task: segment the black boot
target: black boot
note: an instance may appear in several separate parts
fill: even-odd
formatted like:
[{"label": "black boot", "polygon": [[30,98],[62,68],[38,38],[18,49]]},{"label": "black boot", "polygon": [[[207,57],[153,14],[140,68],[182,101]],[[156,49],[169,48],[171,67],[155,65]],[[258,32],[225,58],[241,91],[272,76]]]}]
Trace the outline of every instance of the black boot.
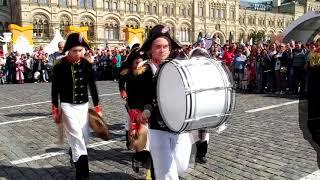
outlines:
[{"label": "black boot", "polygon": [[130,132],[126,131],[126,146],[129,151],[130,149],[130,144],[129,137],[129,133]]},{"label": "black boot", "polygon": [[80,159],[75,163],[76,171],[76,180],[88,180],[89,178],[89,173],[88,156],[86,155],[82,155],[78,158]]},{"label": "black boot", "polygon": [[197,149],[195,161],[198,163],[203,164],[207,163],[207,160],[205,156],[206,156],[208,145],[207,141],[201,142],[202,141],[198,141],[196,144]]},{"label": "black boot", "polygon": [[73,161],[72,155],[72,151],[70,147],[68,153],[70,157],[70,162],[71,168],[75,168],[75,163]]},{"label": "black boot", "polygon": [[131,158],[132,164],[132,168],[135,173],[139,173],[140,169],[139,171],[139,163],[136,159],[136,154],[133,154]]}]

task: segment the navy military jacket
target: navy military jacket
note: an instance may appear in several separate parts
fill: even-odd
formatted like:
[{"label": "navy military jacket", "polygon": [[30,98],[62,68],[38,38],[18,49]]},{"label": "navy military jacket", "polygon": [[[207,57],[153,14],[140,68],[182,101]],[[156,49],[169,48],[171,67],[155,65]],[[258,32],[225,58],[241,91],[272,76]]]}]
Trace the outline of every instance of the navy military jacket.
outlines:
[{"label": "navy military jacket", "polygon": [[58,100],[60,97],[60,102],[63,102],[73,104],[81,104],[85,103],[89,101],[88,94],[88,86],[90,91],[90,92],[94,106],[97,106],[99,102],[99,99],[97,90],[96,85],[94,80],[92,66],[87,60],[83,59],[78,63],[73,64],[64,57],[58,63],[54,65],[53,69],[52,90],[52,104],[58,107]]}]

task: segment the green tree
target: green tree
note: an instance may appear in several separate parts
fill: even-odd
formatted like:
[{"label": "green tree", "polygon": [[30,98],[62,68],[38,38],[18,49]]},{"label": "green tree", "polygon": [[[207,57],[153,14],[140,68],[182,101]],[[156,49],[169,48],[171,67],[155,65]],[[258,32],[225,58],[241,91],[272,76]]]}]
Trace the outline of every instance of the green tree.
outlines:
[{"label": "green tree", "polygon": [[265,38],[266,37],[265,32],[259,31],[260,32],[255,32],[251,33],[249,37],[251,37],[249,39],[253,38],[252,39],[254,44],[255,43],[261,41],[263,41]]}]

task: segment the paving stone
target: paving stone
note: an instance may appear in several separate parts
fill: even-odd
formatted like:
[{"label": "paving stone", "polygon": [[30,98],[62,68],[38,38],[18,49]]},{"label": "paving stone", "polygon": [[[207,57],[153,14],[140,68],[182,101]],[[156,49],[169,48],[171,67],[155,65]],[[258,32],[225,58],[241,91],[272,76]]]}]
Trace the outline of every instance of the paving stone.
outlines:
[{"label": "paving stone", "polygon": [[[221,134],[215,133],[215,129],[209,129],[210,139],[207,157],[209,162],[207,164],[194,166],[194,159],[189,169],[182,179],[229,180],[229,179],[244,180],[250,179],[254,180],[267,179],[273,180],[294,179],[299,179],[318,170],[317,157],[316,151],[304,137],[305,129],[301,128],[303,117],[299,117],[298,104],[289,105],[254,113],[244,113],[248,110],[292,101],[297,99],[271,97],[260,94],[236,94],[237,104],[233,116],[227,123],[228,128]],[[50,102],[36,105],[1,109],[1,107],[41,102],[50,100],[50,83],[35,84],[7,85],[1,86],[0,97],[0,123],[43,116],[46,118],[31,121],[0,125],[0,177],[7,179],[18,178],[33,179],[72,179],[75,174],[75,170],[70,168],[68,155],[63,155],[21,164],[16,166],[10,164],[11,161],[47,153],[59,147],[67,149],[68,145],[59,146],[54,144],[57,139],[57,129],[50,116]],[[132,172],[130,159],[132,152],[126,150],[124,139],[117,142],[89,149],[90,175],[93,179],[141,179],[140,175]],[[117,95],[100,97],[104,115],[108,124],[116,128],[115,136],[124,138],[124,125],[127,118],[123,100]],[[100,94],[118,93],[117,83],[106,81],[97,82]],[[88,143],[101,142],[99,138],[92,138]],[[9,174],[8,169],[13,169]],[[9,175],[14,172],[14,176]]]}]

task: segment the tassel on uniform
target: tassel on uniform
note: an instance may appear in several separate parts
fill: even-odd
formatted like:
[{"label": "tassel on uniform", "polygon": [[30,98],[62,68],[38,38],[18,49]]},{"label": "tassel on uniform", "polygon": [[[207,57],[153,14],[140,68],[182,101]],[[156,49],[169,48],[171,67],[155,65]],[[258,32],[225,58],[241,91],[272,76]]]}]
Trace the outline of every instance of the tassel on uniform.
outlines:
[{"label": "tassel on uniform", "polygon": [[62,122],[57,125],[58,131],[58,139],[57,143],[58,145],[62,145],[64,142],[64,136],[63,127],[63,123]]},{"label": "tassel on uniform", "polygon": [[151,174],[151,170],[149,169],[147,169],[146,172],[146,180],[152,180]]},{"label": "tassel on uniform", "polygon": [[59,145],[63,145],[64,141],[64,131],[63,118],[62,111],[60,108],[58,112],[61,114],[59,114],[60,122],[57,124],[58,138],[57,144]]}]

